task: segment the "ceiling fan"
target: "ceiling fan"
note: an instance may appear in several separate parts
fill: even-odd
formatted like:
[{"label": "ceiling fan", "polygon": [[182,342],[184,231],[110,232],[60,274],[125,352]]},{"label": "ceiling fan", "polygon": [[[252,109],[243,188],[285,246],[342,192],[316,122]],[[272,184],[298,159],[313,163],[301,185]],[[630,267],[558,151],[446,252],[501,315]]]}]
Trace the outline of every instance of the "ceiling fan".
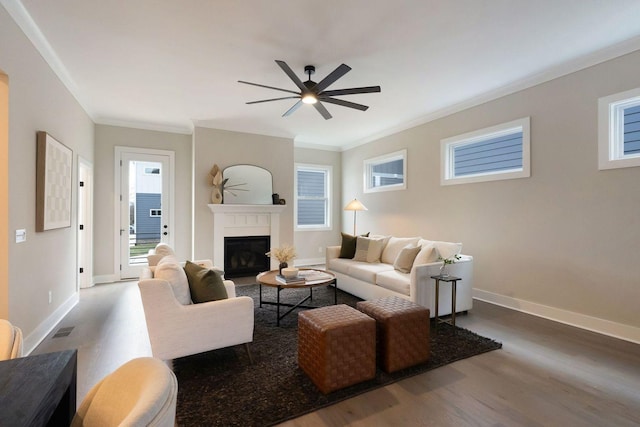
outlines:
[{"label": "ceiling fan", "polygon": [[330,103],[363,111],[366,111],[369,107],[364,105],[339,99],[333,98],[335,96],[381,92],[380,86],[373,86],[354,88],[331,90],[324,90],[352,69],[345,64],[342,64],[318,83],[311,80],[311,75],[315,74],[315,67],[312,65],[305,66],[305,71],[308,75],[308,81],[302,82],[285,62],[280,60],[275,61],[300,90],[299,92],[240,80],[238,82],[245,84],[291,93],[296,96],[291,96],[247,102],[246,104],[252,104],[282,100],[289,99],[299,99],[292,107],[283,114],[283,117],[289,116],[303,104],[312,104],[319,113],[327,120],[333,117],[324,106],[322,102]]}]

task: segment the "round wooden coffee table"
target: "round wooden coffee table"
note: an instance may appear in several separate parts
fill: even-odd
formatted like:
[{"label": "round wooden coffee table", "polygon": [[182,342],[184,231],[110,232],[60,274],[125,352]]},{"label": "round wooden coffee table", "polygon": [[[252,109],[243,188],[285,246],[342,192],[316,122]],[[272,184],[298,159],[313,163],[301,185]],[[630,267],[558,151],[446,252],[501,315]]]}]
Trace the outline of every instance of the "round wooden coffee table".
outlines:
[{"label": "round wooden coffee table", "polygon": [[[280,320],[297,308],[307,308],[305,309],[319,308],[315,306],[301,305],[306,302],[313,299],[313,288],[320,286],[334,285],[334,305],[337,305],[337,293],[338,289],[335,275],[328,271],[318,269],[304,268],[300,268],[300,276],[306,277],[304,283],[296,283],[286,284],[279,281],[276,278],[279,272],[278,270],[274,270],[258,274],[256,278],[259,284],[259,305],[261,308],[263,304],[276,306],[277,320],[277,326],[279,326]],[[280,294],[282,290],[292,288],[309,288],[309,294],[296,304],[285,303],[280,301]],[[262,285],[277,288],[276,301],[265,301],[262,297]],[[290,307],[284,314],[280,315],[280,307]]]}]

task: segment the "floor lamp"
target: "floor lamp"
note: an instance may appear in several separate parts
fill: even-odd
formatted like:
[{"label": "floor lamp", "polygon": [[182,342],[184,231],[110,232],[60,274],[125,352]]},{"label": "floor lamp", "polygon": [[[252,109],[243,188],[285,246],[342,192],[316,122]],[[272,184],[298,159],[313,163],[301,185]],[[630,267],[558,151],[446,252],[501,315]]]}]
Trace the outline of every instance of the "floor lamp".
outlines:
[{"label": "floor lamp", "polygon": [[359,200],[355,199],[353,199],[350,203],[345,206],[344,210],[347,211],[354,211],[354,230],[353,234],[355,237],[356,233],[356,217],[357,211],[364,211],[368,210]]}]

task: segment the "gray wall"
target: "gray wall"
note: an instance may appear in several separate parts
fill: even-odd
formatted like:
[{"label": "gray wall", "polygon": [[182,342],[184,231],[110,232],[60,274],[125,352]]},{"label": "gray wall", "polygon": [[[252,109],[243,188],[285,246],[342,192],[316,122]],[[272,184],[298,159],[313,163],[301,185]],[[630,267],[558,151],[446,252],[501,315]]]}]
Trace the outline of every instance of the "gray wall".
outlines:
[{"label": "gray wall", "polygon": [[340,244],[340,236],[342,216],[342,198],[341,193],[342,181],[341,152],[329,151],[298,147],[294,149],[294,159],[295,163],[307,164],[314,164],[326,166],[332,166],[332,199],[331,201],[332,229],[325,231],[295,231],[294,236],[294,243],[298,257],[297,258],[297,263],[324,263],[325,259],[325,250],[326,246],[335,245]]},{"label": "gray wall", "polygon": [[[358,230],[401,236],[420,235],[428,239],[464,242],[463,252],[475,256],[475,295],[517,308],[563,317],[570,323],[575,314],[584,327],[593,320],[599,327],[616,322],[609,332],[629,333],[640,341],[638,307],[640,295],[640,167],[599,171],[597,159],[597,102],[600,97],[640,86],[640,51],[624,56],[344,152],[343,157],[343,202],[356,194],[370,210],[358,215]],[[531,178],[440,187],[440,140],[445,138],[527,116],[531,116]],[[408,149],[408,190],[363,194],[362,185],[363,160],[404,148]]]},{"label": "gray wall", "polygon": [[119,193],[115,190],[114,165],[115,147],[118,146],[175,151],[175,215],[174,248],[178,257],[182,259],[191,258],[191,163],[192,159],[191,148],[192,137],[188,135],[103,125],[95,125],[95,144],[96,162],[94,170],[95,191],[94,196],[94,275],[99,282],[119,279],[119,272],[114,271],[114,232],[117,228],[114,221],[114,195]]},{"label": "gray wall", "polygon": [[[1,299],[9,298],[9,320],[20,327],[25,335],[25,350],[29,351],[77,299],[76,275],[77,179],[78,155],[93,163],[94,125],[82,108],[57,77],[4,9],[0,6],[0,67],[9,77],[9,191],[8,200],[1,200],[9,206],[8,234],[9,238],[9,282],[8,295],[0,295]],[[73,169],[72,216],[71,227],[35,233],[36,132],[40,130],[45,131],[74,151]],[[15,229],[27,229],[27,242],[15,243]],[[52,294],[52,303],[47,302],[49,290]]]},{"label": "gray wall", "polygon": [[280,216],[280,244],[293,244],[293,160],[294,156],[293,141],[289,139],[196,127],[194,134],[194,235],[194,259],[209,259],[213,257],[213,214],[207,205],[211,203],[211,189],[206,179],[215,162],[221,169],[238,164],[250,164],[262,167],[270,171],[273,176],[273,190],[287,201],[287,207]]}]

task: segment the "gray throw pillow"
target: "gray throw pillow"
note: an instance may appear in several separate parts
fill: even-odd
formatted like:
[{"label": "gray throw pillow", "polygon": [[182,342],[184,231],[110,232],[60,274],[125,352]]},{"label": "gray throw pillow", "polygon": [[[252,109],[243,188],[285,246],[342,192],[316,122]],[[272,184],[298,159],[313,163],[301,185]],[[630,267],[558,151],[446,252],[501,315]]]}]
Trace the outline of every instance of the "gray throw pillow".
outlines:
[{"label": "gray throw pillow", "polygon": [[218,271],[202,267],[187,260],[184,269],[188,280],[192,303],[199,303],[227,299],[228,297],[221,274]]}]

